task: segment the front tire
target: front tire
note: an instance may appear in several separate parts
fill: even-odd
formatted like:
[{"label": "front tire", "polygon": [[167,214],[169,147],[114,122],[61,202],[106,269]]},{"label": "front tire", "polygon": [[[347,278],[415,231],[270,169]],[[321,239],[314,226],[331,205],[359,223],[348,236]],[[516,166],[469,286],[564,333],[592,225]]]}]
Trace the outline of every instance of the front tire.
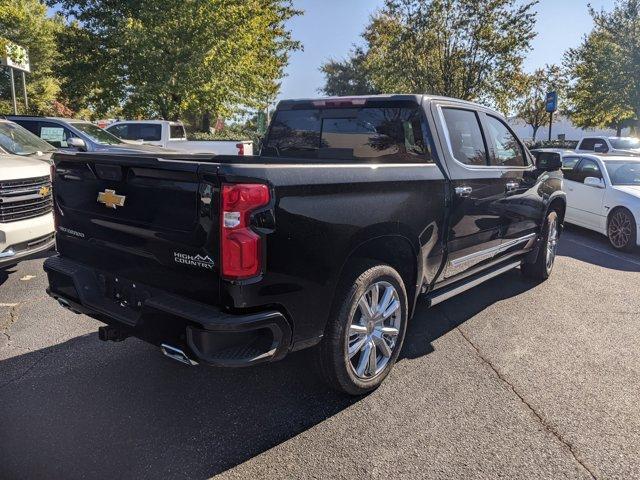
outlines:
[{"label": "front tire", "polygon": [[352,395],[363,395],[377,388],[387,376],[398,358],[406,332],[408,312],[406,291],[402,279],[396,270],[389,266],[380,264],[376,265],[370,264],[350,276],[348,280],[341,283],[342,294],[336,304],[326,329],[324,337],[318,349],[320,371],[328,385],[337,390]]},{"label": "front tire", "polygon": [[612,212],[607,225],[607,235],[611,244],[615,249],[623,251],[631,251],[636,247],[637,239],[637,228],[635,220],[632,213],[625,208],[618,208]]},{"label": "front tire", "polygon": [[557,212],[551,211],[546,218],[542,233],[542,239],[536,259],[533,263],[523,263],[521,270],[524,275],[538,281],[544,281],[548,279],[552,271],[555,261],[556,254],[559,235],[559,222]]}]

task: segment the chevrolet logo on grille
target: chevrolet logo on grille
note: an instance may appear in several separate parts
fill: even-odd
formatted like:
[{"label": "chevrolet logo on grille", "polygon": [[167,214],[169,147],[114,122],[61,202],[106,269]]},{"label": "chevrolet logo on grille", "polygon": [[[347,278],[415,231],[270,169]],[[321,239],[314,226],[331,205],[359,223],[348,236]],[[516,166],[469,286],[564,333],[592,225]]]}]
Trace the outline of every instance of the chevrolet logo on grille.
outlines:
[{"label": "chevrolet logo on grille", "polygon": [[120,195],[116,194],[115,190],[106,189],[104,192],[98,192],[97,202],[102,203],[109,208],[116,209],[116,207],[120,207],[124,206],[125,201],[126,197],[124,195]]},{"label": "chevrolet logo on grille", "polygon": [[50,193],[51,190],[50,187],[46,186],[42,186],[39,190],[39,194],[42,198],[47,197]]}]

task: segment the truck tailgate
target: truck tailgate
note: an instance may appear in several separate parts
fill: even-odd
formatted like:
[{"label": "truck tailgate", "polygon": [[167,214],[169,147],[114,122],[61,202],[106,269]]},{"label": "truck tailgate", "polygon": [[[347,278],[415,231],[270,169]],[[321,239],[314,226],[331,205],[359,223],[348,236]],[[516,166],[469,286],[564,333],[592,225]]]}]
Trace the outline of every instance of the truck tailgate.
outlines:
[{"label": "truck tailgate", "polygon": [[58,250],[64,256],[92,266],[105,273],[106,281],[119,277],[207,303],[216,304],[219,298],[218,239],[217,178],[218,164],[177,158],[161,159],[151,156],[100,155],[96,154],[57,154],[55,158],[56,170],[53,186],[58,226]]}]

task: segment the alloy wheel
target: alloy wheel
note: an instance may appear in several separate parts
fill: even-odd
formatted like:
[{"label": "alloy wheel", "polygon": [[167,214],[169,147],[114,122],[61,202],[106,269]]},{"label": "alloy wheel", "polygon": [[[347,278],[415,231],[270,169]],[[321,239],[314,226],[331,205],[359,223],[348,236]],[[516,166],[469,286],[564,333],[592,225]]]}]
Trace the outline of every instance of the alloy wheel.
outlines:
[{"label": "alloy wheel", "polygon": [[402,311],[400,299],[396,288],[388,282],[380,281],[371,285],[359,299],[357,308],[349,324],[345,347],[347,360],[353,373],[359,378],[365,380],[371,380],[382,372],[390,360],[396,347],[402,320]]},{"label": "alloy wheel", "polygon": [[617,248],[624,248],[630,241],[632,234],[632,226],[631,221],[628,216],[624,211],[619,211],[614,214],[609,223],[608,233],[611,243]]},{"label": "alloy wheel", "polygon": [[558,235],[557,220],[554,218],[549,224],[547,241],[546,258],[546,266],[547,272],[550,272],[553,266],[555,259],[557,250],[558,240]]}]

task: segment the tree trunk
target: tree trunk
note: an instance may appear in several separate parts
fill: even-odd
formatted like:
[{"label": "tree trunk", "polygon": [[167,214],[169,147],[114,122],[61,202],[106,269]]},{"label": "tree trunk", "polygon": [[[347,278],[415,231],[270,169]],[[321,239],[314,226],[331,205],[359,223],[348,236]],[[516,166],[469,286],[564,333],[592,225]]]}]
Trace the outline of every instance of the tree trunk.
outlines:
[{"label": "tree trunk", "polygon": [[532,124],[533,132],[533,140],[535,143],[536,139],[537,131],[539,130],[539,126],[533,125]]},{"label": "tree trunk", "polygon": [[617,122],[616,127],[616,135],[617,137],[621,137],[623,125],[623,122],[619,121],[621,122]]},{"label": "tree trunk", "polygon": [[205,111],[202,115],[201,131],[207,133],[211,132],[210,131],[211,125],[211,112],[209,111]]}]

